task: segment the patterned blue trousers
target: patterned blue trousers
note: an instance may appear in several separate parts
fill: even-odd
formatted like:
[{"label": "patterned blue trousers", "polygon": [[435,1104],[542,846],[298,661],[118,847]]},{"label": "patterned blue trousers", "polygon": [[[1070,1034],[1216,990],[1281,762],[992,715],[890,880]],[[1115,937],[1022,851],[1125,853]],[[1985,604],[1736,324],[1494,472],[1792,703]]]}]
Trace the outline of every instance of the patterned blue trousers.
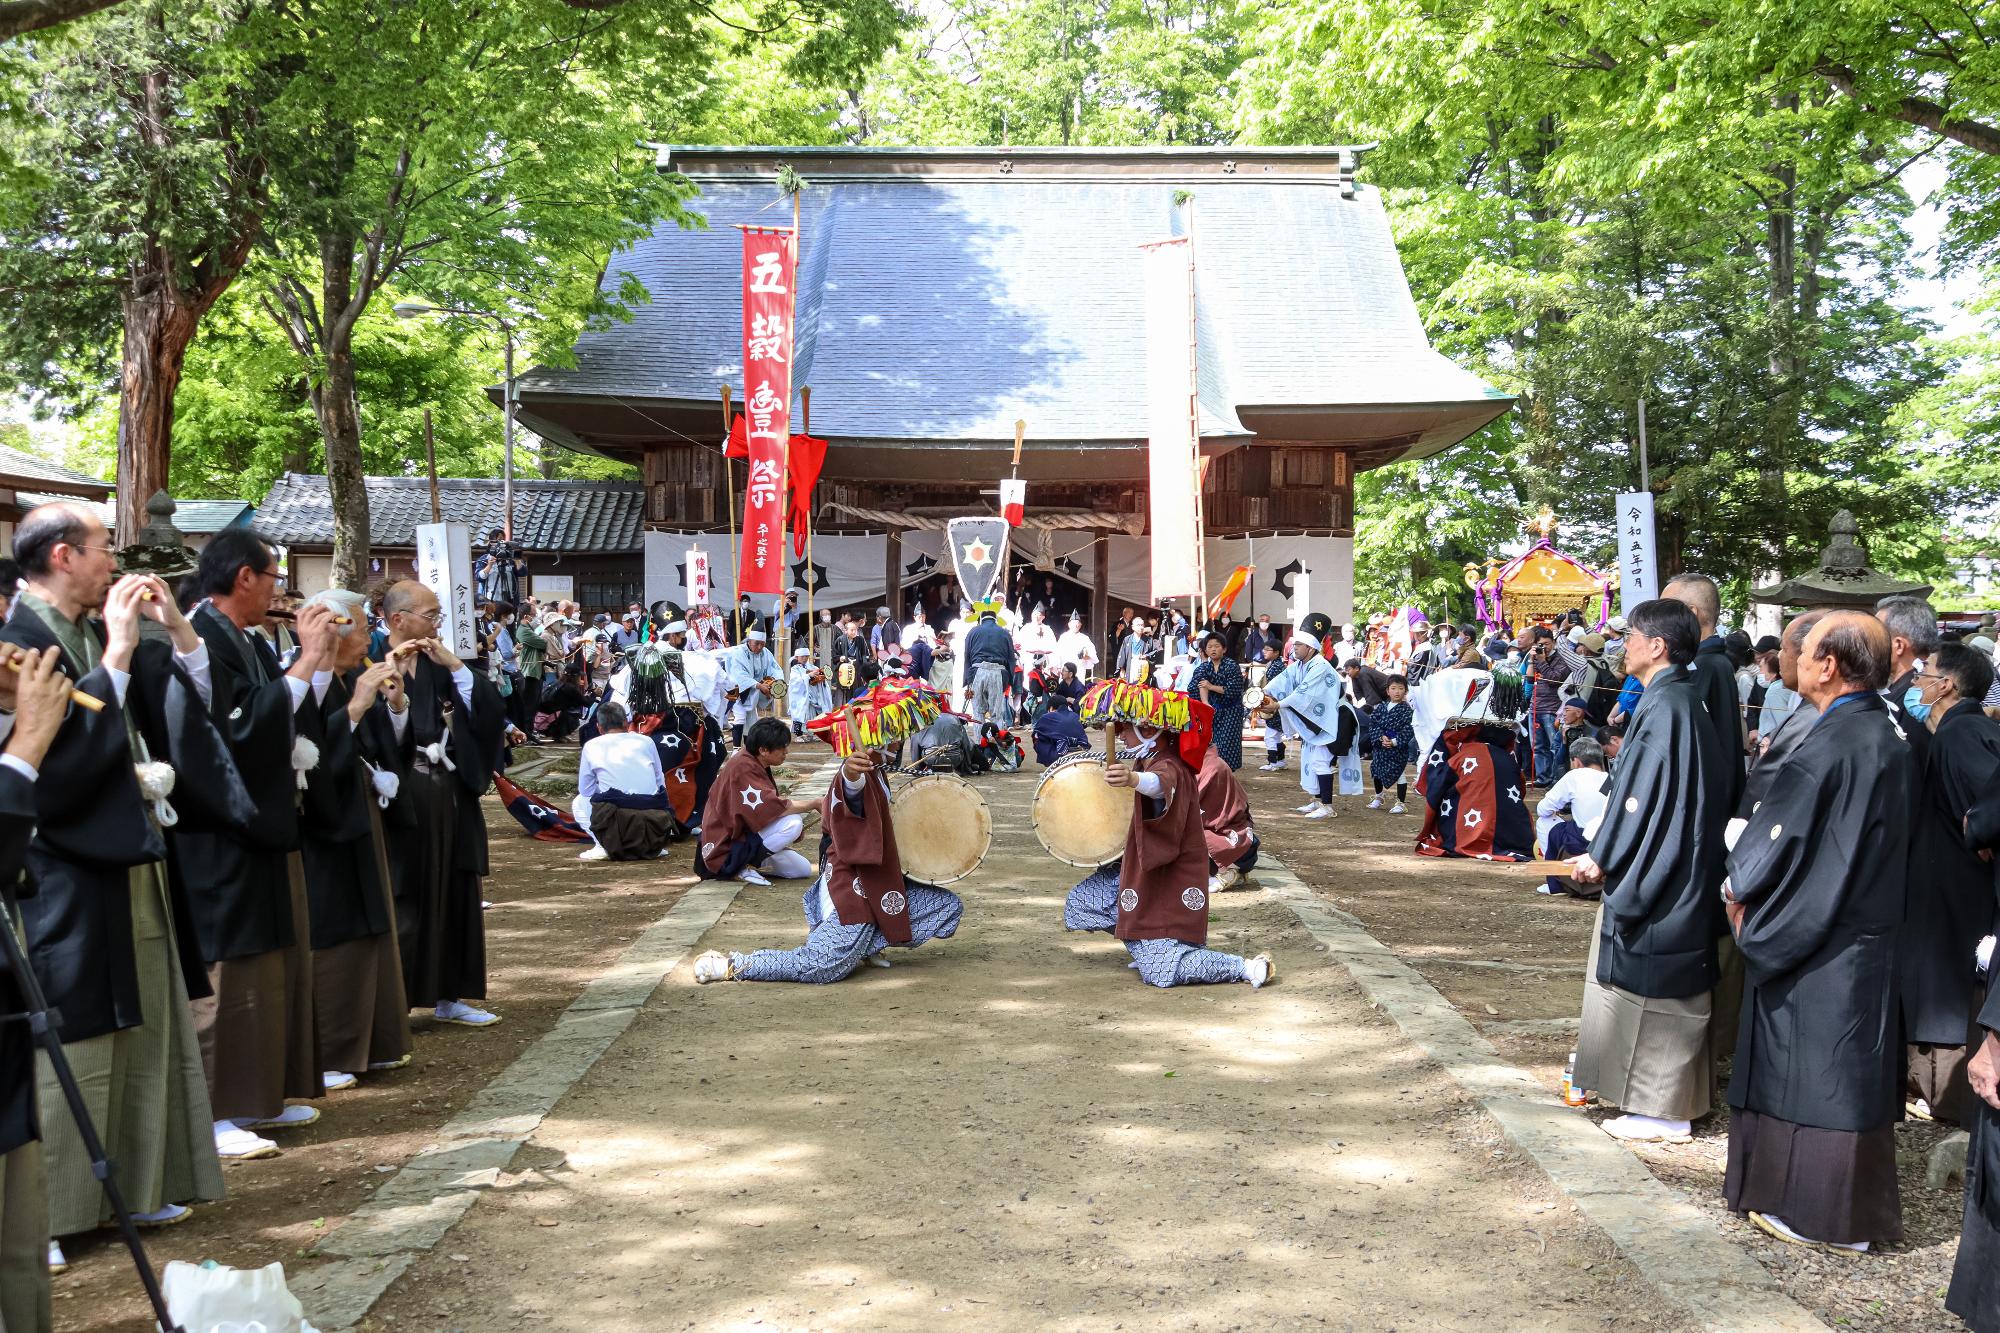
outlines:
[{"label": "patterned blue trousers", "polygon": [[[764,949],[748,954],[730,953],[738,980],[825,984],[842,980],[861,966],[867,957],[891,945],[874,924],[843,925],[836,915],[822,915],[819,902],[820,886],[817,880],[804,896],[803,904],[809,931],[805,944],[793,950]],[[908,948],[954,935],[963,913],[963,901],[951,892],[905,881],[912,938]]]},{"label": "patterned blue trousers", "polygon": [[[1247,981],[1245,961],[1239,956],[1194,946],[1172,939],[1124,941],[1134,968],[1146,984],[1166,989],[1177,985]],[[1115,927],[1120,864],[1114,863],[1095,872],[1073,888],[1065,901],[1064,924],[1068,930],[1109,932]]]}]

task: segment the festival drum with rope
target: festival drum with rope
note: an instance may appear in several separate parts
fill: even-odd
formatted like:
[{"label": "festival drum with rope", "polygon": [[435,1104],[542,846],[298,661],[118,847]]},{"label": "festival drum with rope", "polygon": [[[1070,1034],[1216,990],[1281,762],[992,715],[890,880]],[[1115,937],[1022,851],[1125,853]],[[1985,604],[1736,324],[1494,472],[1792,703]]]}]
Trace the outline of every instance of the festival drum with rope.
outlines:
[{"label": "festival drum with rope", "polygon": [[1076,752],[1060,759],[1043,774],[1032,801],[1032,820],[1037,837],[1048,852],[1058,860],[1075,867],[1096,869],[1122,857],[1130,825],[1135,794],[1132,789],[1110,786],[1105,780],[1105,761],[1099,753]]},{"label": "festival drum with rope", "polygon": [[941,887],[965,878],[979,867],[991,846],[991,816],[982,795],[969,783],[950,774],[926,774],[898,782],[891,791],[891,819],[904,874],[915,882]]}]

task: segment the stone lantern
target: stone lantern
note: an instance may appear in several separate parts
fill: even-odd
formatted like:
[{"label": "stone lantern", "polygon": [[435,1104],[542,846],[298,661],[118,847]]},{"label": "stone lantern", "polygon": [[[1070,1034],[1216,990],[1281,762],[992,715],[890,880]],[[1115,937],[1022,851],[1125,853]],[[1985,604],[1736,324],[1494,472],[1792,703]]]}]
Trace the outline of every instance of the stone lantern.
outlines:
[{"label": "stone lantern", "polygon": [[1785,579],[1773,585],[1753,590],[1749,595],[1753,602],[1805,610],[1855,610],[1872,613],[1880,599],[1897,595],[1929,596],[1932,586],[1893,579],[1869,567],[1865,548],[1858,542],[1859,527],[1850,511],[1840,510],[1830,523],[1830,542],[1824,550],[1818,567],[1806,575]]},{"label": "stone lantern", "polygon": [[117,556],[122,572],[154,574],[170,582],[193,571],[197,562],[196,553],[186,546],[184,535],[173,525],[172,518],[177,506],[164,490],[157,490],[145,504],[147,521],[132,540],[120,548]]}]

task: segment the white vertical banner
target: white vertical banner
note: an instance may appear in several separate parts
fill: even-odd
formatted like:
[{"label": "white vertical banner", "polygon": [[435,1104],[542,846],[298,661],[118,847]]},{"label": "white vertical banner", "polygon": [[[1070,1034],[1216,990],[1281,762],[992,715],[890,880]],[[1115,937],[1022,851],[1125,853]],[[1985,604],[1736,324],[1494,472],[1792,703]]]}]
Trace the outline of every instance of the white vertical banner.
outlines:
[{"label": "white vertical banner", "polygon": [[473,574],[467,527],[461,523],[449,522],[417,525],[415,529],[418,579],[436,595],[444,617],[439,634],[460,658],[471,659],[477,651]]},{"label": "white vertical banner", "polygon": [[1657,564],[1654,495],[1648,491],[1617,495],[1617,540],[1621,588],[1620,607],[1628,615],[1639,603],[1657,598],[1659,586]]},{"label": "white vertical banner", "polygon": [[1289,622],[1296,627],[1312,609],[1311,598],[1311,572],[1302,570],[1294,575],[1292,582],[1292,595],[1288,613]]},{"label": "white vertical banner", "polygon": [[687,603],[689,607],[711,604],[712,593],[711,578],[708,554],[697,547],[690,547],[686,555],[686,583]]},{"label": "white vertical banner", "polygon": [[1193,257],[1189,241],[1184,237],[1141,247],[1144,270],[1151,569],[1151,601],[1201,595],[1199,567],[1200,547],[1196,517],[1197,486],[1195,425],[1192,410],[1192,341]]}]

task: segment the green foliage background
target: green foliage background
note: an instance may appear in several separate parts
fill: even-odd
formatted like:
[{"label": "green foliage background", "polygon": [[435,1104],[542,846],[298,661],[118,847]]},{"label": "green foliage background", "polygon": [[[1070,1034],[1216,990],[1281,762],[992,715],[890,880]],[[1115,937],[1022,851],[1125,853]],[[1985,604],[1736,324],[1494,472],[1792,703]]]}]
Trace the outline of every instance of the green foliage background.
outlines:
[{"label": "green foliage background", "polygon": [[[1914,286],[1926,264],[1977,273],[2000,247],[2000,68],[1988,30],[1955,4],[1762,0],[1490,1],[1471,8],[1418,0],[968,0],[906,8],[891,0],[703,9],[661,0],[624,0],[603,29],[577,29],[575,113],[664,142],[1129,144],[1372,143],[1362,176],[1383,191],[1413,290],[1438,348],[1521,398],[1517,411],[1443,457],[1364,474],[1356,501],[1359,600],[1466,610],[1461,568],[1519,539],[1522,519],[1547,503],[1565,518],[1564,546],[1609,561],[1609,495],[1638,483],[1635,402],[1644,397],[1666,567],[1715,573],[1736,597],[1768,571],[1809,566],[1837,508],[1856,512],[1878,565],[1939,584],[1941,602],[1976,604],[1970,581],[2000,547],[2000,304],[1987,300],[1952,338],[1930,327]],[[197,0],[127,0],[176,12],[208,41],[186,59],[206,77],[316,116],[260,140],[282,188],[250,266],[203,324],[176,407],[175,491],[258,499],[278,472],[324,467],[303,364],[256,301],[280,275],[314,279],[308,219],[277,206],[342,129],[364,145],[396,127],[405,81],[344,75],[306,50],[286,55],[332,81],[300,103],[269,35]],[[499,379],[499,347],[489,330],[391,319],[386,306],[402,295],[503,299],[522,316],[534,359],[561,364],[578,329],[644,296],[594,290],[617,227],[575,227],[547,208],[445,237],[355,327],[364,462],[371,473],[420,467],[422,407],[433,409],[441,472],[492,476],[500,430],[484,390]],[[20,244],[0,266],[0,368],[22,401],[75,423],[70,464],[103,473],[114,456],[116,329],[75,309],[64,287],[29,288]],[[49,113],[81,118],[82,102],[32,100],[38,79],[111,15],[0,50],[0,222],[47,261],[123,226],[95,181],[60,224],[22,222],[48,177]],[[1917,162],[1936,175],[1948,223],[1939,257],[1917,254],[1907,182]],[[329,0],[318,8],[330,30],[362,34],[379,4]],[[549,162],[548,188],[647,168],[640,152],[588,177]],[[556,449],[546,455],[558,476],[616,471]],[[638,191],[626,207],[671,219],[677,202]]]}]

